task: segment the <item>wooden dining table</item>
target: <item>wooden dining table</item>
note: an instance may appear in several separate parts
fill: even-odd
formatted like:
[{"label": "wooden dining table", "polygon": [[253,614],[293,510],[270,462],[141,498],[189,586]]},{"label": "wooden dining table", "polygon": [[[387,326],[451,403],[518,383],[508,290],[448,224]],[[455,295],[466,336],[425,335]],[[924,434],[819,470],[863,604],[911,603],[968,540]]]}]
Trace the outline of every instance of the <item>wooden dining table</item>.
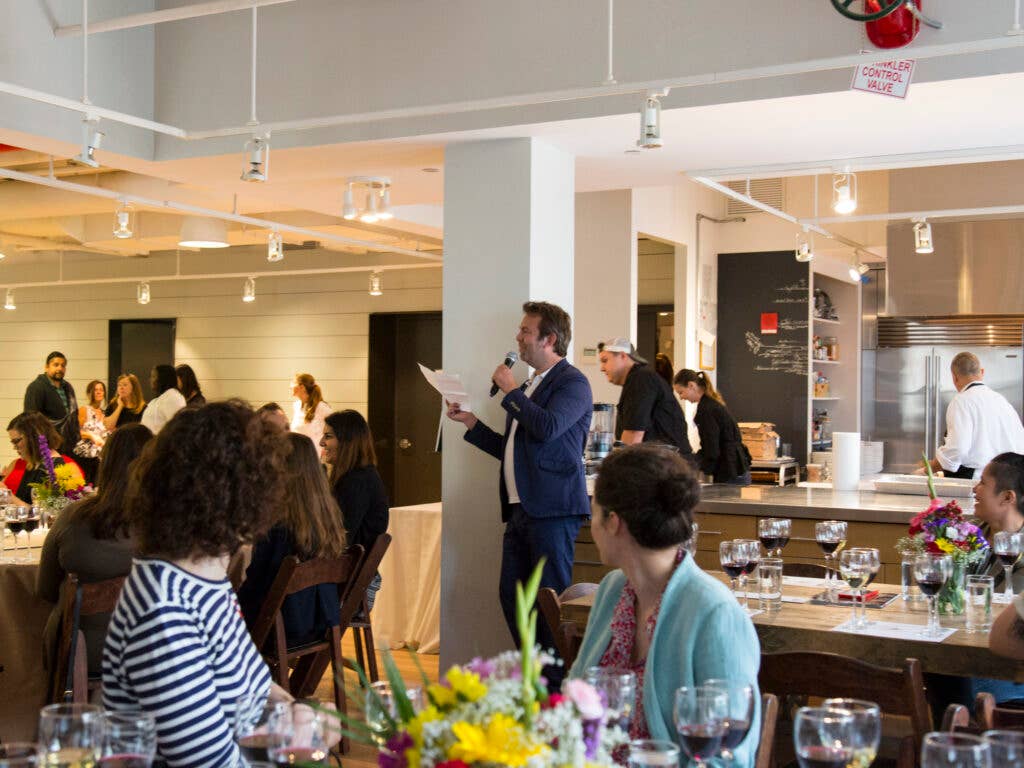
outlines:
[{"label": "wooden dining table", "polygon": [[[967,633],[964,616],[940,616],[941,626],[957,630],[941,642],[932,642],[922,637],[901,639],[872,636],[868,630],[856,632],[835,631],[834,628],[851,619],[852,607],[845,601],[836,605],[784,602],[776,613],[760,612],[751,617],[760,640],[762,652],[794,651],[798,650],[831,652],[885,666],[898,666],[907,658],[917,658],[925,671],[956,676],[991,678],[1024,682],[1024,664],[996,655],[989,650],[987,633]],[[924,626],[927,622],[927,603],[923,601],[906,601],[898,597],[882,609],[867,608],[868,622],[889,622]],[[809,586],[785,576],[782,597],[810,597],[823,591],[822,585]],[[565,618],[578,618],[592,607],[594,594],[563,602]],[[871,587],[882,593],[901,593],[898,585],[875,584]],[[992,603],[993,619],[1006,605],[1001,603]],[[711,575],[726,583],[728,579],[724,573],[711,571]],[[759,601],[751,596],[750,608],[759,608]]]}]

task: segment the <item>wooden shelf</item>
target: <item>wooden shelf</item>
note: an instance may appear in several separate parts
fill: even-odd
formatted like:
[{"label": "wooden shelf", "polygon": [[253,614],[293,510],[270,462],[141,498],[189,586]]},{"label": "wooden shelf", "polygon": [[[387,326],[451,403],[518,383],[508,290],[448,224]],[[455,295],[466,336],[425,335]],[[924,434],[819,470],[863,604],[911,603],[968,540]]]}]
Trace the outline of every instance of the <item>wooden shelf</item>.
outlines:
[{"label": "wooden shelf", "polygon": [[840,325],[842,321],[814,317],[813,320],[816,323],[835,325]]}]

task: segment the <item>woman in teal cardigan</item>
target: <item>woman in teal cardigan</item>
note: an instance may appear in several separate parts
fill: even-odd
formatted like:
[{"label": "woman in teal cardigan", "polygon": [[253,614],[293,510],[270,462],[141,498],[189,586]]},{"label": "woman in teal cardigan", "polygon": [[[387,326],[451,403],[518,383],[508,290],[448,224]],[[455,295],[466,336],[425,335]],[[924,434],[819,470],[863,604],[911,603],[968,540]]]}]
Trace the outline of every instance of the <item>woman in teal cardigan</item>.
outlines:
[{"label": "woman in teal cardigan", "polygon": [[694,508],[701,488],[693,471],[680,456],[653,444],[642,444],[615,451],[603,462],[595,490],[591,528],[602,562],[618,569],[604,577],[594,600],[582,646],[569,675],[578,677],[593,665],[631,669],[638,674],[638,694],[630,736],[678,741],[672,714],[676,688],[694,686],[714,677],[753,687],[758,706],[746,739],[734,750],[736,766],[751,766],[756,752],[760,725],[760,696],[756,687],[761,647],[751,621],[724,584],[703,572],[681,546],[692,534]]}]

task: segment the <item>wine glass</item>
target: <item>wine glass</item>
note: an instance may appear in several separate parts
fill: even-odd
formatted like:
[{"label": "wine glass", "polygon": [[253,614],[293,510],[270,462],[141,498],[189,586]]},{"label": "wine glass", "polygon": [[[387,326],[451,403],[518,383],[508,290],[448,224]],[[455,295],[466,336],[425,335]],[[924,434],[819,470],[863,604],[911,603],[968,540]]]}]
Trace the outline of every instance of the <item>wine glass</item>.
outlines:
[{"label": "wine glass", "polygon": [[635,702],[637,679],[634,672],[616,668],[592,666],[584,672],[584,680],[592,685],[601,697],[605,708],[604,719],[604,726],[616,726],[628,735]]},{"label": "wine glass", "polygon": [[155,720],[151,714],[141,711],[112,711],[104,714],[104,735],[100,768],[150,768],[156,755],[157,739]]},{"label": "wine glass", "polygon": [[778,537],[778,541],[776,551],[776,556],[781,558],[783,548],[788,545],[791,535],[792,523],[791,519],[776,519],[776,529]]},{"label": "wine glass", "polygon": [[844,711],[853,716],[853,736],[855,741],[852,745],[854,752],[850,766],[870,766],[876,758],[881,736],[881,708],[873,702],[846,698],[833,698],[824,700],[821,707]]},{"label": "wine glass", "polygon": [[719,550],[720,562],[722,569],[730,579],[733,593],[738,597],[738,579],[743,573],[746,566],[746,547],[739,546],[736,541],[730,540],[720,542]]},{"label": "wine glass", "polygon": [[43,707],[40,711],[38,734],[47,765],[91,765],[98,762],[103,744],[104,719],[102,710],[99,706],[88,704],[55,704]]},{"label": "wine glass", "polygon": [[851,763],[854,757],[855,731],[854,717],[851,712],[825,707],[802,707],[795,714],[793,726],[793,736],[796,755],[800,768],[844,768]]},{"label": "wine glass", "polygon": [[745,562],[742,572],[739,578],[740,582],[740,588],[744,593],[744,608],[748,614],[751,612],[749,604],[749,592],[747,591],[748,577],[758,566],[760,559],[760,541],[752,539],[737,539],[733,541],[741,548]]},{"label": "wine glass", "polygon": [[815,523],[815,538],[824,555],[825,559],[827,590],[830,598],[838,580],[834,573],[834,566],[830,563],[844,546],[847,533],[847,526],[844,521],[820,521]]},{"label": "wine glass", "polygon": [[852,627],[857,628],[863,625],[857,608],[863,601],[863,588],[870,576],[870,558],[864,553],[850,550],[841,553],[839,562],[840,574],[854,592],[852,603],[853,616],[852,621]]},{"label": "wine glass", "polygon": [[936,602],[936,596],[951,575],[953,568],[953,564],[951,556],[947,554],[923,553],[917,556],[914,561],[914,577],[922,593],[926,595],[928,601],[929,611],[928,624],[923,633],[925,637],[935,637],[941,635],[941,628],[938,617]]},{"label": "wine glass", "polygon": [[722,690],[727,696],[726,728],[719,755],[731,765],[734,760],[734,751],[746,737],[753,721],[756,701],[753,687],[739,682],[716,678],[704,681],[704,685]]},{"label": "wine glass", "polygon": [[1017,731],[990,730],[983,733],[983,739],[990,745],[991,759],[994,766],[1024,765],[1024,733]]},{"label": "wine glass", "polygon": [[628,745],[628,753],[627,764],[628,768],[677,768],[679,764],[679,749],[672,741],[660,740],[643,739],[631,741]]},{"label": "wine glass", "polygon": [[18,536],[22,532],[24,525],[19,515],[19,507],[10,504],[6,509],[5,516],[5,524],[13,539],[12,548],[12,555],[11,562],[19,562],[18,551]]},{"label": "wine glass", "polygon": [[685,686],[678,688],[675,694],[673,716],[675,725],[680,737],[680,744],[683,750],[699,768],[703,768],[719,749],[726,734],[728,715],[728,695],[718,687],[704,685],[689,687]]},{"label": "wine glass", "polygon": [[1011,574],[1014,565],[1019,558],[1024,547],[1024,535],[1018,532],[998,531],[993,535],[993,551],[1002,563],[1004,568],[1004,578],[1005,582],[1004,591],[1008,600],[1012,601],[1014,593]]},{"label": "wine glass", "polygon": [[281,718],[281,737],[276,745],[269,748],[270,757],[276,765],[326,766],[329,753],[324,719],[310,703],[296,700],[286,710],[287,714]]},{"label": "wine glass", "polygon": [[263,696],[255,694],[245,694],[236,702],[234,736],[243,758],[250,765],[256,761],[270,761],[270,749],[284,743],[285,728],[290,714],[288,703],[283,701],[272,701]]},{"label": "wine glass", "polygon": [[26,515],[23,527],[26,534],[26,557],[29,558],[29,550],[31,539],[31,534],[40,527],[41,519],[38,506],[37,507],[25,508]]},{"label": "wine glass", "polygon": [[880,554],[878,548],[855,547],[848,550],[849,551],[863,553],[866,555],[870,563],[870,574],[868,580],[864,586],[868,587],[876,578],[881,566]]},{"label": "wine glass", "polygon": [[941,732],[932,732],[925,735],[922,743],[921,756],[921,768],[992,768],[993,764],[990,744],[982,737],[968,734]]},{"label": "wine glass", "polygon": [[684,542],[683,547],[690,556],[691,557],[696,558],[699,532],[699,525],[697,522],[693,522],[691,526],[691,536]]},{"label": "wine glass", "polygon": [[762,518],[758,520],[758,537],[767,554],[771,556],[772,552],[780,548],[779,541],[780,536],[779,519],[775,518]]},{"label": "wine glass", "polygon": [[21,742],[0,743],[0,768],[38,768],[43,765],[43,753],[37,743]]}]

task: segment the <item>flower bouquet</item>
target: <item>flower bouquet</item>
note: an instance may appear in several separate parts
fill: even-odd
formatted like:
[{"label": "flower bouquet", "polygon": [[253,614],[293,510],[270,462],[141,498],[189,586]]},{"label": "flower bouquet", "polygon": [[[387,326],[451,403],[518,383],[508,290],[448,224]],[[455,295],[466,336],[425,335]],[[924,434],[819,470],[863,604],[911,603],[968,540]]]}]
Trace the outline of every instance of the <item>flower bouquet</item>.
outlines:
[{"label": "flower bouquet", "polygon": [[[378,755],[379,768],[467,768],[471,766],[504,766],[536,768],[611,765],[610,749],[628,738],[619,728],[602,729],[604,710],[598,691],[582,680],[567,680],[562,693],[548,693],[541,675],[542,665],[554,661],[534,645],[537,617],[534,605],[543,565],[539,563],[525,587],[517,583],[516,610],[518,629],[523,642],[521,651],[509,651],[487,660],[477,658],[465,665],[451,667],[437,684],[430,684],[424,675],[422,682],[425,698],[421,711],[415,711],[407,689],[391,656],[385,655],[384,665],[395,702],[382,733],[360,721],[340,715],[345,735],[359,742],[384,744]],[[358,669],[370,697],[377,696]]]},{"label": "flower bouquet", "polygon": [[963,614],[965,606],[964,579],[967,569],[984,560],[990,546],[979,527],[968,520],[955,500],[947,502],[937,498],[932,471],[926,457],[925,464],[927,470],[930,501],[929,506],[910,521],[908,535],[899,539],[895,548],[903,555],[914,555],[923,553],[950,554],[953,561],[953,574],[937,595],[937,606],[940,613]]},{"label": "flower bouquet", "polygon": [[41,459],[47,474],[46,479],[38,483],[31,483],[29,487],[33,489],[33,499],[54,515],[72,502],[80,499],[93,492],[93,488],[86,484],[81,472],[75,464],[64,464],[55,467],[48,441],[44,435],[38,435]]}]

